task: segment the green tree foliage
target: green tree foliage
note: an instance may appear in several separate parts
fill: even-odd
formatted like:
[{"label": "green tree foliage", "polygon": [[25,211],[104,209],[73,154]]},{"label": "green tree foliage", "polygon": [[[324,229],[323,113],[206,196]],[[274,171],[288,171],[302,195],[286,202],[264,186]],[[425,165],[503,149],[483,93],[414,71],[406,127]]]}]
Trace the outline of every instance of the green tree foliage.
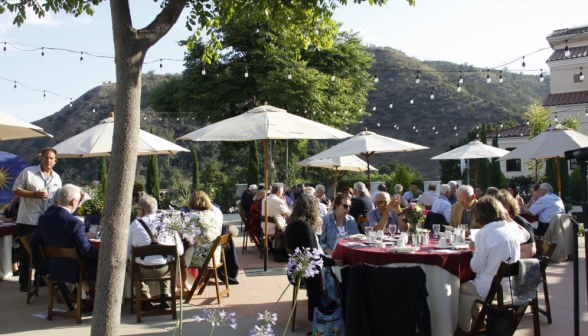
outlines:
[{"label": "green tree foliage", "polygon": [[582,195],[581,185],[582,187],[581,174],[578,166],[572,171],[572,173],[569,178],[569,184],[570,196],[573,200],[577,201],[581,201]]},{"label": "green tree foliage", "polygon": [[492,186],[491,177],[490,165],[490,161],[487,159],[477,159],[478,163],[478,167],[477,180],[476,184],[482,185],[485,189],[490,186]]},{"label": "green tree foliage", "polygon": [[193,155],[192,172],[192,185],[191,190],[194,191],[198,189],[200,184],[200,170],[198,158],[198,154],[196,150],[191,151]]},{"label": "green tree foliage", "polygon": [[532,138],[539,134],[549,127],[551,123],[550,117],[552,112],[550,108],[543,107],[543,106],[538,104],[534,104],[529,106],[527,110],[524,114],[529,124],[529,128],[530,138]]},{"label": "green tree foliage", "polygon": [[[496,186],[500,184],[500,176],[501,172],[500,165],[500,160],[499,162],[497,157],[492,159],[491,168],[491,184],[492,186]],[[498,139],[498,135],[496,134],[493,139],[492,142],[492,146],[499,148]]]},{"label": "green tree foliage", "polygon": [[107,171],[106,158],[101,156],[100,161],[99,177],[100,183],[100,188],[101,188],[103,192],[105,192],[107,185]]},{"label": "green tree foliage", "polygon": [[560,193],[559,192],[558,185],[558,174],[557,162],[555,158],[551,158],[546,160],[545,182],[549,183],[553,188],[553,192],[556,194]]},{"label": "green tree foliage", "polygon": [[259,166],[260,162],[259,157],[258,141],[251,141],[249,144],[249,156],[248,160],[247,181],[247,185],[255,184],[259,184],[260,172]]},{"label": "green tree foliage", "polygon": [[392,180],[391,187],[392,187],[397,184],[401,184],[402,185],[404,190],[409,190],[412,179],[407,169],[402,165],[396,169],[394,176]]},{"label": "green tree foliage", "polygon": [[578,131],[580,127],[580,123],[579,122],[576,118],[572,116],[569,116],[561,122],[562,125],[575,131]]}]

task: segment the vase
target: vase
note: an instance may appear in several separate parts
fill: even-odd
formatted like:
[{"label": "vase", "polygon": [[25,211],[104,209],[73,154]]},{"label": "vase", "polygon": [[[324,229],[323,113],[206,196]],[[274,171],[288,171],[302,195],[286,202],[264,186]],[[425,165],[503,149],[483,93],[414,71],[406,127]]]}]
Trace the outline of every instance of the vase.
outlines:
[{"label": "vase", "polygon": [[86,230],[87,233],[92,225],[100,225],[101,218],[101,214],[91,214],[93,215],[88,215],[84,216],[84,222]]},{"label": "vase", "polygon": [[413,243],[413,236],[417,235],[418,233],[418,223],[407,223],[407,229],[408,243],[411,244]]}]

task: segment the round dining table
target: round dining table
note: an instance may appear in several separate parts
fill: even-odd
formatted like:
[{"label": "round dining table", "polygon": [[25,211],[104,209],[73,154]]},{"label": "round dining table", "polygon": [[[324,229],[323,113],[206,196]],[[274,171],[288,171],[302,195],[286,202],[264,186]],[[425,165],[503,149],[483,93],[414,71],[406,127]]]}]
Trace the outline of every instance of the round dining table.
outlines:
[{"label": "round dining table", "polygon": [[16,224],[10,223],[4,223],[0,222],[0,278],[4,279],[12,276],[12,257],[13,237],[17,235],[17,228]]},{"label": "round dining table", "polygon": [[365,244],[362,240],[344,239],[339,241],[332,255],[333,259],[342,260],[344,264],[352,265],[363,263],[388,267],[401,267],[420,266],[426,274],[427,278],[428,302],[431,313],[431,324],[433,335],[448,336],[453,335],[457,327],[457,321],[459,305],[459,293],[460,283],[472,280],[475,276],[470,267],[470,261],[473,254],[469,248],[457,250],[450,248],[438,248],[438,239],[431,238],[428,245],[420,245],[418,251],[409,253],[398,253],[393,251],[397,239],[389,238],[384,241],[384,247],[376,247]]}]

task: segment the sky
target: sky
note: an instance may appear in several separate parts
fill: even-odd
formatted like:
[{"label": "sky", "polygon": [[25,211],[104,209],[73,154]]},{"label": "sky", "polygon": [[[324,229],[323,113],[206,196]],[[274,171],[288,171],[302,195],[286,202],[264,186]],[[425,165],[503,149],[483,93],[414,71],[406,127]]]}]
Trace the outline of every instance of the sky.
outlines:
[{"label": "sky", "polygon": [[[416,0],[416,7],[410,7],[405,0],[390,0],[382,7],[352,4],[338,9],[333,19],[342,23],[342,29],[359,32],[364,43],[395,48],[421,60],[440,60],[493,68],[526,55],[526,69],[534,69],[538,75],[540,69],[548,69],[545,61],[551,53],[551,49],[528,55],[549,46],[545,37],[554,30],[588,25],[588,0]],[[84,61],[80,63],[80,52],[112,56],[114,53],[109,4],[106,0],[96,8],[93,16],[74,17],[69,15],[50,13],[41,20],[30,13],[24,25],[17,27],[12,24],[13,17],[7,12],[0,15],[0,48],[7,42],[5,55],[0,49],[0,112],[31,122],[53,114],[89,90],[106,82],[116,82],[114,59],[84,56]],[[186,15],[182,15],[173,29],[148,52],[143,72],[168,73],[181,73],[185,48],[176,43],[190,35],[183,23]],[[135,28],[141,28],[148,24],[160,10],[157,2],[141,0],[131,0],[131,11]],[[507,67],[512,70],[521,69],[521,61],[517,60]],[[159,58],[175,59],[179,61],[164,61],[160,72]],[[41,58],[41,51],[21,51],[44,47],[45,56]],[[75,53],[53,50],[48,48],[61,48],[76,51]]]}]

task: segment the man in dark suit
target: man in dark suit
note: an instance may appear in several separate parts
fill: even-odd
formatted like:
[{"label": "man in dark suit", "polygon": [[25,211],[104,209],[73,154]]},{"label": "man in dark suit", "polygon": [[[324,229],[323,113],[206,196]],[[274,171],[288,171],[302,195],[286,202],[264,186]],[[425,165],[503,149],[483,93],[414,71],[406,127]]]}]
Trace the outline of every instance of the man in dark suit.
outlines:
[{"label": "man in dark suit", "polygon": [[351,207],[348,214],[355,218],[357,222],[360,215],[366,215],[368,211],[372,210],[374,207],[372,200],[368,195],[366,185],[362,182],[356,182],[353,187],[354,191],[354,198],[350,201],[352,202]]},{"label": "man in dark suit", "polygon": [[[85,228],[84,223],[74,216],[72,214],[79,205],[81,197],[81,191],[79,187],[71,184],[67,184],[60,189],[58,199],[58,205],[53,211],[42,214],[39,218],[37,229],[31,238],[30,245],[35,253],[39,251],[39,246],[67,248],[76,247],[79,253],[84,259],[86,266],[92,278],[96,280],[96,275],[98,259],[98,250],[92,246],[85,233]],[[64,281],[70,283],[77,283],[78,262],[74,260],[68,259],[59,260],[56,258],[49,261],[49,278],[54,281]]]}]

